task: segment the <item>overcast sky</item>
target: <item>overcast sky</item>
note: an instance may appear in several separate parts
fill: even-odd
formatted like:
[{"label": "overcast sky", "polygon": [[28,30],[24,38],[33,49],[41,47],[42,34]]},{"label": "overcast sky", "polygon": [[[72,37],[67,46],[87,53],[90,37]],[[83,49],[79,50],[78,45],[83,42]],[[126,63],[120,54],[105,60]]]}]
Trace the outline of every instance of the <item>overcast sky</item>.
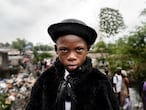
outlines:
[{"label": "overcast sky", "polygon": [[131,30],[132,29],[137,25],[139,24],[139,15],[140,13],[146,6],[145,0],[0,0],[0,42],[6,43],[7,42],[11,43],[11,42],[16,40],[16,38],[25,39],[35,44],[53,44],[47,33],[47,27],[53,23],[59,22],[67,18],[76,18],[82,20],[88,24],[89,25],[96,29],[97,33],[98,31],[98,26],[99,18],[98,16],[101,8],[107,7],[111,8],[118,9],[124,18],[125,23],[127,26],[127,30]]}]

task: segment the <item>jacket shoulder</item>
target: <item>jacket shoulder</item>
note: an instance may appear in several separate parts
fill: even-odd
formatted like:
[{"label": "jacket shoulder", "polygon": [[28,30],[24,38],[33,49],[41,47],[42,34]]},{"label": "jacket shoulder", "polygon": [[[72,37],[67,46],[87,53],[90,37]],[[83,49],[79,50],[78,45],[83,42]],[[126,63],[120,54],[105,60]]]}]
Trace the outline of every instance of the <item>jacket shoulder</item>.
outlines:
[{"label": "jacket shoulder", "polygon": [[106,75],[97,69],[95,68],[93,68],[92,73],[93,76],[98,79],[103,80],[107,80],[108,79]]},{"label": "jacket shoulder", "polygon": [[51,81],[57,78],[57,73],[56,75],[55,68],[54,67],[50,67],[50,68],[43,72],[38,79],[38,80],[43,82],[46,81]]}]

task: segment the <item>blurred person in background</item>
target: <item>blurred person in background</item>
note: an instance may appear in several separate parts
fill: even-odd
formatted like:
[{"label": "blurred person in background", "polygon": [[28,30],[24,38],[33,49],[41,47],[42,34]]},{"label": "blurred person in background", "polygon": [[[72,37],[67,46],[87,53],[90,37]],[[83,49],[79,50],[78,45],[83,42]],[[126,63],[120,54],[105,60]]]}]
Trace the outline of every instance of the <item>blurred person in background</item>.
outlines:
[{"label": "blurred person in background", "polygon": [[119,107],[121,104],[121,95],[122,83],[122,79],[121,72],[122,68],[121,67],[117,67],[116,71],[113,77],[113,81],[112,79],[113,83],[113,89],[116,97],[118,101]]},{"label": "blurred person in background", "polygon": [[121,106],[122,110],[132,110],[132,104],[130,98],[129,85],[129,80],[128,75],[126,71],[127,70],[121,70],[121,74],[123,82],[122,83],[121,96]]}]

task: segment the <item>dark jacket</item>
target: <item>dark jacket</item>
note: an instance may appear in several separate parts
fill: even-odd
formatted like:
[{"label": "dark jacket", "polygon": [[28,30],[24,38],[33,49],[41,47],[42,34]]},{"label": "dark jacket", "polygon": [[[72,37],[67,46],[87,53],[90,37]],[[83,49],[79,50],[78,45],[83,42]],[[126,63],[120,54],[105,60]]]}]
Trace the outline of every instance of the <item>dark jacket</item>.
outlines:
[{"label": "dark jacket", "polygon": [[[74,103],[75,109],[73,110],[119,110],[119,108],[110,83],[107,77],[99,71],[96,69],[92,68],[91,61],[88,57],[86,61],[80,68],[79,68],[71,73],[70,74],[71,79],[70,83],[71,83],[72,90],[75,96],[75,105]],[[64,68],[62,64],[57,60],[52,67],[51,67],[46,71],[42,74],[36,82],[32,89],[30,100],[27,106],[26,110],[62,110],[60,109],[56,109],[57,101],[56,103],[58,89],[60,84],[60,82],[64,80]]]}]

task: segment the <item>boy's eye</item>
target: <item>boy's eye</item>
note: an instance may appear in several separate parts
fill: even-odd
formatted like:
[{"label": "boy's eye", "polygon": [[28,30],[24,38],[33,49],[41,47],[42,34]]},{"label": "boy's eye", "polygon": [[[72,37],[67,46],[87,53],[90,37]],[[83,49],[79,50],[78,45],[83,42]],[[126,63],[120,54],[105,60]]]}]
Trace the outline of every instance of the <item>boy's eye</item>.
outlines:
[{"label": "boy's eye", "polygon": [[77,52],[81,52],[85,49],[81,48],[77,48],[76,50]]},{"label": "boy's eye", "polygon": [[68,50],[64,48],[58,50],[63,53],[68,52]]}]

